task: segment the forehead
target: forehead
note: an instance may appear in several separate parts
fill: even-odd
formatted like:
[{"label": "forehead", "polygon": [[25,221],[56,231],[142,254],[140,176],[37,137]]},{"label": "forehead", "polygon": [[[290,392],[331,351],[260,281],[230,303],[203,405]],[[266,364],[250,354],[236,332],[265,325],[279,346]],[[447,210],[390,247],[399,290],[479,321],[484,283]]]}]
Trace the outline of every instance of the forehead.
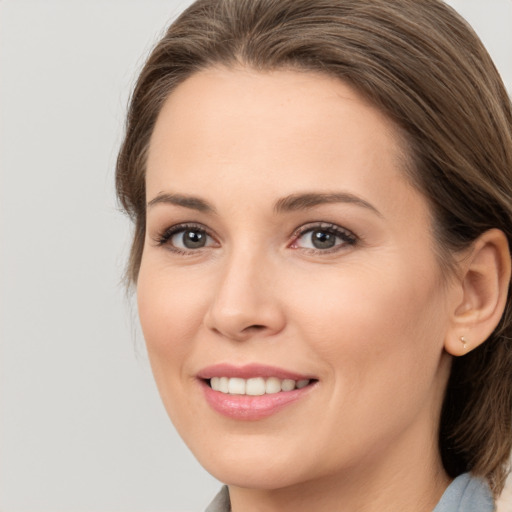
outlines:
[{"label": "forehead", "polygon": [[405,177],[403,144],[393,123],[346,83],[324,74],[291,70],[260,72],[249,69],[211,68],[195,74],[178,86],[167,99],[160,113],[151,139],[147,165],[147,198],[171,188],[173,192],[214,193],[224,179],[222,192],[237,185],[237,196],[251,198],[251,193],[263,183],[268,194],[291,194],[319,188],[342,187],[350,192],[380,195],[395,203],[397,195],[409,194],[411,188]]},{"label": "forehead", "polygon": [[[167,146],[170,138],[200,144],[203,150],[206,143],[214,143],[216,147],[233,149],[233,140],[227,140],[218,133],[219,127],[227,134],[231,128],[237,131],[239,144],[263,145],[271,142],[275,143],[295,137],[300,138],[309,137],[311,143],[327,142],[334,139],[337,145],[342,145],[347,136],[365,138],[369,129],[396,153],[400,152],[400,143],[396,127],[387,117],[371,105],[353,88],[340,80],[325,74],[294,70],[282,70],[262,72],[244,68],[237,69],[209,68],[193,75],[178,86],[165,102],[157,121],[150,145],[153,152]],[[220,136],[217,141],[211,136],[215,133]]]}]

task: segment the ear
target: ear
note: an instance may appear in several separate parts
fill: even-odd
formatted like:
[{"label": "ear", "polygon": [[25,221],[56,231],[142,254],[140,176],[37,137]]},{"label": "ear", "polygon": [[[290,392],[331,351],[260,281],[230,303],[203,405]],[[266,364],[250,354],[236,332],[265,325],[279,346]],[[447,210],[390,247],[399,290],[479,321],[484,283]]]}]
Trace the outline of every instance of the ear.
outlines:
[{"label": "ear", "polygon": [[480,345],[489,337],[497,326],[503,314],[506,305],[511,276],[511,257],[506,235],[499,229],[490,229],[477,238],[460,264],[461,274],[457,284],[460,288],[452,316],[451,327],[448,332],[445,341],[445,350],[455,356],[463,355]]}]

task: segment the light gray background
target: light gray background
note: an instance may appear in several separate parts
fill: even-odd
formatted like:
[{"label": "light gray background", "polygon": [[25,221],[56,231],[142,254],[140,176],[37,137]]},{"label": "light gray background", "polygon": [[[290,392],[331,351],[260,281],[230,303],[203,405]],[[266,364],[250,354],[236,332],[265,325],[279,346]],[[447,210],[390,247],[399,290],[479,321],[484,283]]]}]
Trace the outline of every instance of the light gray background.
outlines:
[{"label": "light gray background", "polygon": [[[0,510],[4,512],[201,511],[220,485],[200,468],[176,435],[162,407],[150,373],[133,305],[125,298],[120,279],[129,244],[129,225],[117,210],[113,187],[113,172],[127,98],[137,70],[168,21],[191,2],[166,0],[0,0],[0,441]],[[475,27],[490,50],[508,86],[512,91],[512,0],[455,0],[451,2]]]}]

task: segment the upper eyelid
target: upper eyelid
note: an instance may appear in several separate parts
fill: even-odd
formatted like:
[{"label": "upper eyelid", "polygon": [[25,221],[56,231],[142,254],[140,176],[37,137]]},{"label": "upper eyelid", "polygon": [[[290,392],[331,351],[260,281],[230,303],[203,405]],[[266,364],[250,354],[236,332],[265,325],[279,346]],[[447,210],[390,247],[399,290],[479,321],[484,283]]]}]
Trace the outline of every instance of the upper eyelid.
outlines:
[{"label": "upper eyelid", "polygon": [[337,224],[333,223],[320,221],[321,222],[313,222],[305,224],[295,229],[293,233],[292,232],[292,237],[301,235],[313,230],[318,229],[332,230],[334,232],[343,233],[347,235],[355,238],[359,238],[352,230],[343,227]]},{"label": "upper eyelid", "polygon": [[195,229],[199,231],[203,231],[208,236],[213,239],[217,241],[217,237],[212,234],[211,230],[207,227],[200,223],[192,222],[184,222],[173,225],[167,227],[163,229],[156,232],[155,236],[151,237],[160,245],[166,243],[176,234],[182,231],[190,230]]},{"label": "upper eyelid", "polygon": [[[310,231],[317,229],[332,230],[334,233],[343,234],[356,240],[361,239],[352,230],[331,222],[323,221],[313,221],[301,225],[293,230],[288,238],[293,242],[294,240]],[[210,228],[201,223],[190,221],[192,222],[181,222],[177,224],[169,226],[157,232],[157,234],[152,238],[159,243],[165,243],[175,234],[188,229],[196,229],[204,232],[210,237],[218,243],[220,239]],[[166,238],[165,242],[161,242],[164,237]]]}]

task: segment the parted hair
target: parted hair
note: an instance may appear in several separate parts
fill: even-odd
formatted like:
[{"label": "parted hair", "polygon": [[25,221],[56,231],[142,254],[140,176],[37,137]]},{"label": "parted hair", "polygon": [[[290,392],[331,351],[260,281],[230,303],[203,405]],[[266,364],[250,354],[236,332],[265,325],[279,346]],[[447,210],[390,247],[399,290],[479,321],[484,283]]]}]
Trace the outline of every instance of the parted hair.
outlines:
[{"label": "parted hair", "polygon": [[[130,283],[136,283],[142,255],[146,227],[145,206],[145,164],[149,142],[159,112],[172,90],[194,73],[212,66],[245,67],[263,71],[287,68],[324,73],[344,80],[393,121],[405,140],[407,156],[404,170],[430,203],[438,253],[447,273],[453,271],[456,253],[470,246],[477,237],[492,227],[504,231],[512,248],[512,103],[489,55],[470,26],[452,9],[440,0],[198,0],[180,15],[153,49],[136,83],[129,106],[125,136],[117,159],[116,184],[119,201],[134,223],[134,233],[127,273]],[[452,478],[468,470],[487,479],[497,496],[501,492],[508,472],[512,442],[512,303],[509,291],[506,309],[499,325],[485,343],[462,357],[454,358],[442,410],[439,432],[439,448],[446,471]]]}]

